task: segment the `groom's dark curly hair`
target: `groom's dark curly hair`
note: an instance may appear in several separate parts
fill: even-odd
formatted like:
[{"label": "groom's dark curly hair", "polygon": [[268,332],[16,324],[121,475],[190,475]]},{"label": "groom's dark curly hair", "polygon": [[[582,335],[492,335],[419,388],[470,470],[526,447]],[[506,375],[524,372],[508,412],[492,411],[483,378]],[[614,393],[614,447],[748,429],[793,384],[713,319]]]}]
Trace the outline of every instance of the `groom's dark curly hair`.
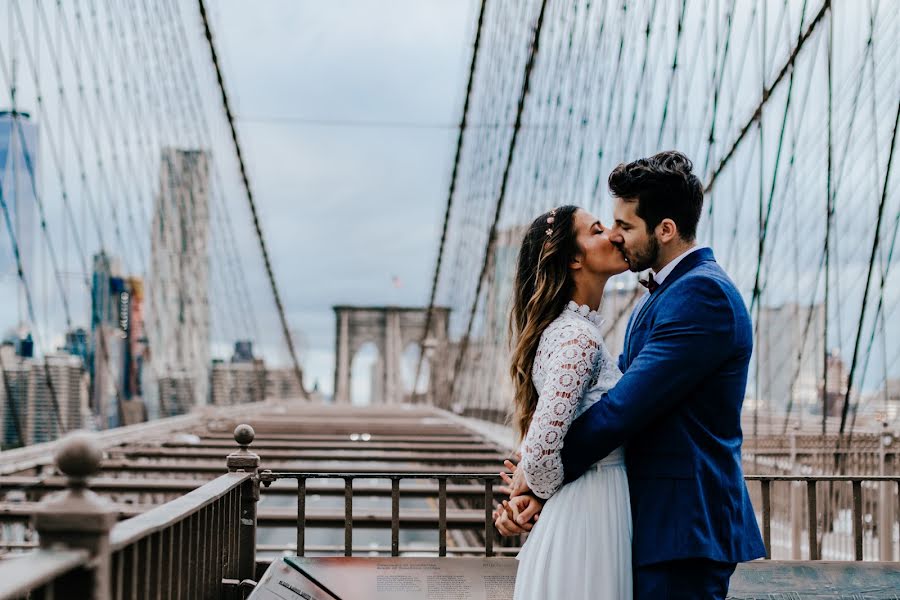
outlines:
[{"label": "groom's dark curly hair", "polygon": [[612,195],[627,201],[637,199],[636,214],[645,221],[648,232],[652,232],[662,220],[668,218],[674,220],[681,238],[686,241],[694,241],[703,203],[703,188],[699,178],[692,171],[692,162],[681,152],[670,150],[618,166],[610,173],[608,181]]}]

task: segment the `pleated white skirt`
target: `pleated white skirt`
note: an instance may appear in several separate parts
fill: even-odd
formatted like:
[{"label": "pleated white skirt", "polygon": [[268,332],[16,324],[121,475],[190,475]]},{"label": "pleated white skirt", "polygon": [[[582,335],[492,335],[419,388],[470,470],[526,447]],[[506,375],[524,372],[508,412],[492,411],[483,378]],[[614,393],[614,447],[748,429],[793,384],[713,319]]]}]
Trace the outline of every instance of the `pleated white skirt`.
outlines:
[{"label": "pleated white skirt", "polygon": [[545,504],[539,519],[518,555],[519,562],[514,595],[514,600],[632,600],[632,523],[629,494],[623,451],[619,449],[595,465],[576,481],[564,486]]}]

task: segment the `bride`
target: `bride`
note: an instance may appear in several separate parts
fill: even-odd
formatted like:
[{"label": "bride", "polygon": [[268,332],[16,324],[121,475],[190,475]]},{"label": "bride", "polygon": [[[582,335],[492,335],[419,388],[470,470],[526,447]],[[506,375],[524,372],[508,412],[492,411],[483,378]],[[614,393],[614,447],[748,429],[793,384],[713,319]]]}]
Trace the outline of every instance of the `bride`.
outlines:
[{"label": "bride", "polygon": [[[628,487],[622,448],[617,449],[573,482],[563,487],[562,441],[572,421],[616,384],[621,375],[603,342],[598,311],[607,279],[629,268],[622,254],[611,242],[598,219],[576,206],[561,206],[537,218],[527,230],[518,258],[510,323],[513,345],[511,371],[515,392],[514,423],[522,440],[520,468],[533,494],[506,501],[493,512],[499,533],[508,535],[531,530],[520,553],[514,599],[603,599],[630,600],[632,596],[631,544],[632,524]],[[514,520],[520,516],[522,521],[540,510],[539,522],[521,527]]]}]

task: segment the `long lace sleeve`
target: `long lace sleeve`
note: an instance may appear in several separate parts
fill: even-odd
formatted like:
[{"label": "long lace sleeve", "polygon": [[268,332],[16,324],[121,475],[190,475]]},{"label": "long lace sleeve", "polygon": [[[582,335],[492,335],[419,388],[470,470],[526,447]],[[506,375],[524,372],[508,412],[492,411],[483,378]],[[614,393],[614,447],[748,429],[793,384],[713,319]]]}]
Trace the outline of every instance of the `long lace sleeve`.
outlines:
[{"label": "long lace sleeve", "polygon": [[523,469],[526,481],[533,492],[541,498],[548,498],[559,489],[563,482],[564,474],[561,452],[565,435],[574,417],[575,411],[590,380],[595,361],[599,355],[600,341],[579,327],[563,327],[553,333],[553,338],[548,341],[546,352],[535,357],[543,371],[538,391],[539,395],[538,403],[522,446],[522,457],[519,467]]}]

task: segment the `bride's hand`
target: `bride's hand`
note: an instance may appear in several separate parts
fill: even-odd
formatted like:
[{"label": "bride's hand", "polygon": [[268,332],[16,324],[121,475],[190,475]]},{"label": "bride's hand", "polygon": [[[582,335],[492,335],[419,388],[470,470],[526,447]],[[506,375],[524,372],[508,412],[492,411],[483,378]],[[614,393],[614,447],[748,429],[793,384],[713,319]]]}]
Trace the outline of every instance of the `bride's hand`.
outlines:
[{"label": "bride's hand", "polygon": [[[500,491],[510,496],[511,498],[529,493],[530,489],[525,478],[524,471],[518,469],[517,465],[508,459],[504,461],[504,465],[511,473],[511,475],[505,472],[501,472],[500,477],[506,485],[498,487]],[[517,454],[517,458],[520,460],[521,456]]]},{"label": "bride's hand", "polygon": [[536,521],[545,503],[534,495],[529,494],[514,497],[509,502],[513,512],[513,516],[517,524],[523,527],[528,526],[533,526],[532,519]]},{"label": "bride's hand", "polygon": [[498,504],[496,508],[493,512],[495,526],[499,533],[505,537],[518,535],[526,533],[532,529],[534,523],[526,523],[520,526],[516,521],[516,517],[520,514],[519,509],[519,505],[515,498],[512,500],[504,500],[502,504]]}]

